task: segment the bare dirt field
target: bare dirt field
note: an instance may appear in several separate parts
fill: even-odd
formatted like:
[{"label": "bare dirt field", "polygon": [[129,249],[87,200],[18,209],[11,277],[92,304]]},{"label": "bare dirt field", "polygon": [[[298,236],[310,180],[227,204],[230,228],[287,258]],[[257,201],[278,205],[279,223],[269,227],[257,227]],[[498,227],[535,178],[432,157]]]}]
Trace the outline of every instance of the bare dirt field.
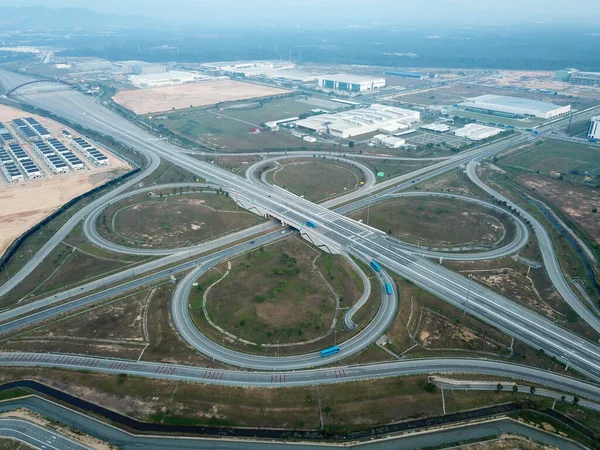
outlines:
[{"label": "bare dirt field", "polygon": [[[51,174],[47,166],[36,158],[33,152],[26,143],[19,141],[27,152],[44,172],[43,178],[10,184],[1,175],[0,192],[0,255],[4,252],[12,241],[41,220],[49,215],[70,200],[120,175],[129,169],[129,164],[103,149],[100,150],[109,155],[111,165],[104,167],[96,167],[86,161],[81,153],[74,151],[86,164],[87,170],[57,175]],[[34,117],[48,129],[57,138],[64,127],[48,119],[5,106],[0,105],[0,121],[7,125],[13,118]],[[16,133],[11,129],[11,133],[16,137]]]},{"label": "bare dirt field", "polygon": [[586,186],[578,186],[572,183],[539,176],[534,174],[522,174],[518,176],[518,181],[522,183],[529,189],[535,189],[535,193],[546,201],[559,208],[561,212],[570,218],[588,233],[596,242],[600,244],[600,227],[597,225],[600,218],[597,212],[600,208],[600,192],[596,189]]},{"label": "bare dirt field", "polygon": [[169,111],[173,109],[179,109],[211,105],[218,103],[257,98],[288,93],[285,90],[230,80],[218,80],[191,84],[126,91],[120,91],[112,98],[115,102],[137,114],[142,114]]}]

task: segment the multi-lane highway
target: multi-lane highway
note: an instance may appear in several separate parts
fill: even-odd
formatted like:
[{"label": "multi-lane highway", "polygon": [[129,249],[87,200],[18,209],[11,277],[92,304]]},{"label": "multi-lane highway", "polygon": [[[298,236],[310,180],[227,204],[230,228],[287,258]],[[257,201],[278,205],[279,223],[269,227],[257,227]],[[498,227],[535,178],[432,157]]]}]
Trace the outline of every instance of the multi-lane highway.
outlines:
[{"label": "multi-lane highway", "polygon": [[[300,230],[303,236],[321,246],[337,252],[355,254],[376,260],[389,269],[442,299],[515,337],[564,361],[596,381],[600,381],[600,347],[562,328],[512,301],[435,263],[391,243],[382,232],[341,215],[344,210],[332,211],[326,208],[386,189],[376,199],[466,164],[473,160],[488,157],[510,147],[526,143],[536,138],[530,134],[512,136],[486,146],[456,155],[400,177],[347,194],[319,206],[281,189],[243,178],[210,164],[193,159],[176,147],[158,140],[90,99],[74,92],[62,91],[21,97],[21,100],[111,136],[145,155],[151,169],[162,158],[226,188],[239,203],[251,210],[273,217]],[[582,388],[571,379],[526,367],[490,361],[458,359],[454,360],[435,359],[406,361],[382,365],[343,367],[341,377],[337,370],[325,369],[315,378],[315,371],[294,371],[283,375],[284,382],[298,383],[296,376],[310,383],[433,371],[464,371],[476,373],[489,373],[494,370],[509,376],[537,381],[567,390]],[[324,361],[313,354],[282,358],[264,357],[240,353],[206,340],[190,322],[187,301],[190,285],[215,258],[214,254],[203,261],[206,266],[194,267],[194,262],[178,271],[193,269],[177,286],[172,305],[175,325],[190,344],[213,357],[230,364],[269,371],[271,383],[274,371],[286,371],[314,366]],[[114,361],[99,359],[57,359],[57,355],[26,355],[17,353],[0,355],[0,363],[14,365],[48,365],[69,368],[89,367],[94,370],[116,373],[123,370],[110,366]],[[372,324],[341,346],[340,359],[359,350],[366,342],[375,340],[393,320],[397,304],[395,294],[382,302],[382,306]],[[138,375],[206,381],[207,375],[197,368],[163,367],[125,362],[127,369]],[[0,295],[22,281],[63,236],[63,227],[33,259],[31,263],[0,289]],[[266,375],[258,381],[252,379],[258,372],[222,372],[218,382],[237,385],[268,385]],[[35,323],[34,316],[21,309],[23,323]],[[163,266],[169,257],[175,263],[187,250],[162,258]],[[101,207],[97,203],[78,216],[77,221]],[[351,208],[367,206],[372,198],[357,200]],[[162,263],[154,261],[137,270],[138,275],[153,264],[156,269]],[[307,229],[304,225],[308,219],[317,223],[317,229]],[[117,274],[103,281],[125,279],[127,275]],[[592,326],[598,325],[593,317],[583,314]],[[55,299],[45,299],[48,305],[59,302]],[[132,287],[136,280],[113,295]],[[221,256],[230,257],[237,252],[233,246],[231,254]],[[588,389],[585,396],[598,394]],[[389,280],[383,271],[381,282]],[[76,300],[82,306],[85,300]]]},{"label": "multi-lane highway", "polygon": [[315,369],[286,371],[226,370],[213,368],[172,364],[64,354],[27,353],[23,352],[0,352],[0,365],[7,366],[38,367],[49,367],[115,374],[125,373],[134,376],[150,377],[159,379],[198,382],[219,385],[265,387],[290,386],[301,386],[397,376],[417,375],[431,373],[448,373],[485,374],[520,380],[547,386],[562,392],[571,392],[579,396],[596,402],[600,401],[600,385],[554,372],[529,366],[498,361],[475,358],[444,358],[410,359],[399,361],[348,366],[338,365]]},{"label": "multi-lane highway", "polygon": [[37,449],[62,450],[91,450],[91,448],[64,436],[48,428],[43,427],[30,421],[14,417],[10,417],[0,419],[0,435],[25,443]]}]

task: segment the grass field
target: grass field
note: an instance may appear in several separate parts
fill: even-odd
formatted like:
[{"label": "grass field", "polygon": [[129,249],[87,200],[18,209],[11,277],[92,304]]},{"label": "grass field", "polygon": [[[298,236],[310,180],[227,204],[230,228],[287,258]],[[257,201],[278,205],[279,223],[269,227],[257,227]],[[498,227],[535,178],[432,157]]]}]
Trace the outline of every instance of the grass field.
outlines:
[{"label": "grass field", "polygon": [[137,247],[168,248],[197,243],[260,223],[260,218],[243,210],[239,210],[232,199],[224,195],[218,195],[213,191],[202,193],[175,189],[167,191],[156,191],[153,197],[141,194],[110,206],[99,219],[98,227],[105,237]]},{"label": "grass field", "polygon": [[[500,159],[501,164],[515,167],[547,174],[551,172],[558,172],[568,176],[571,171],[575,170],[582,173],[588,171],[600,175],[600,151],[596,148],[585,145],[561,141],[549,140],[539,145],[533,145],[519,152]],[[577,180],[582,181],[581,175]]]},{"label": "grass field", "polygon": [[[424,389],[428,379],[424,376],[403,377],[304,387],[285,387],[270,389],[231,387],[90,373],[34,368],[9,368],[0,373],[0,380],[5,381],[27,378],[37,380],[59,389],[140,420],[164,424],[284,428],[311,430],[321,429],[319,417],[323,415],[323,426],[326,431],[348,431],[379,426],[400,421],[443,414],[441,393],[439,389],[429,392]],[[526,399],[527,395],[510,393],[445,391],[448,412]]]},{"label": "grass field", "polygon": [[[184,115],[170,117],[164,120],[156,121],[156,125],[161,126],[192,141],[197,142],[210,148],[228,152],[233,152],[254,149],[262,150],[311,149],[331,149],[332,145],[317,143],[312,144],[295,137],[284,131],[273,132],[267,131],[256,134],[251,133],[250,129],[259,126],[261,122],[249,114],[252,110],[246,111],[226,110],[221,112],[209,111],[202,111]],[[235,114],[242,116],[242,112],[248,114],[250,120],[236,119]],[[271,102],[269,108],[273,111],[278,102]],[[261,117],[269,117],[269,114],[265,114]]]},{"label": "grass field", "polygon": [[581,98],[569,98],[534,92],[520,91],[517,92],[492,86],[459,83],[451,86],[437,88],[422,92],[398,96],[396,100],[404,102],[413,103],[424,105],[450,105],[461,102],[466,98],[489,94],[509,96],[515,96],[562,105],[572,104],[573,107],[582,109],[593,104],[589,100]]},{"label": "grass field", "polygon": [[346,163],[323,159],[312,158],[304,160],[283,160],[280,168],[268,174],[267,179],[271,182],[285,188],[298,195],[302,195],[310,201],[317,202],[352,190],[360,186],[359,182],[364,181],[364,176],[361,170]]},{"label": "grass field", "polygon": [[493,211],[473,204],[449,199],[407,198],[403,199],[395,199],[372,205],[369,210],[365,209],[355,213],[351,217],[362,220],[379,229],[399,239],[416,244],[421,244],[431,247],[463,246],[475,244],[492,247],[496,241],[502,238],[503,227],[508,227],[508,219]]},{"label": "grass field", "polygon": [[236,109],[230,108],[220,111],[224,116],[232,117],[236,119],[255,124],[260,125],[270,121],[285,119],[298,116],[304,113],[308,113],[316,107],[307,103],[299,102],[293,99],[288,98],[265,103],[258,107],[249,109]]},{"label": "grass field", "polygon": [[[207,303],[209,316],[215,323],[231,333],[246,340],[257,343],[281,343],[300,342],[318,337],[327,333],[335,316],[336,304],[334,295],[319,272],[313,265],[313,261],[320,256],[319,252],[298,238],[293,237],[262,248],[231,261],[232,268],[228,275],[210,289],[207,295]],[[199,291],[191,294],[196,296],[204,294]]]},{"label": "grass field", "polygon": [[20,330],[12,336],[8,336],[0,345],[3,350],[14,350],[48,352],[58,352],[107,356],[148,361],[158,361],[185,364],[204,365],[210,367],[221,367],[222,365],[190,348],[173,328],[170,320],[169,303],[174,285],[170,283],[163,284],[137,290],[116,298],[112,298],[82,310],[71,312],[38,325],[29,330]]},{"label": "grass field", "polygon": [[[423,162],[411,160],[412,161],[407,161],[391,159],[380,159],[360,158],[356,158],[356,161],[371,168],[375,174],[379,172],[384,172],[384,178],[377,178],[378,181],[383,181],[387,179],[425,167],[432,163],[429,161],[423,161]],[[347,155],[351,158],[351,155]]]}]

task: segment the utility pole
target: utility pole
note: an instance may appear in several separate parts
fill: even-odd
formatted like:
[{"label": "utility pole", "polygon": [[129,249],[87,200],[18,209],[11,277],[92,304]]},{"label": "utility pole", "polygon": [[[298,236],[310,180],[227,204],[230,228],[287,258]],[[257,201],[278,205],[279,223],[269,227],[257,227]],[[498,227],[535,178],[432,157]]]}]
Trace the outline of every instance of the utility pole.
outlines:
[{"label": "utility pole", "polygon": [[463,315],[465,315],[467,311],[469,298],[471,287],[472,282],[473,274],[469,274],[468,276],[469,280],[469,285],[466,299],[464,308]]}]

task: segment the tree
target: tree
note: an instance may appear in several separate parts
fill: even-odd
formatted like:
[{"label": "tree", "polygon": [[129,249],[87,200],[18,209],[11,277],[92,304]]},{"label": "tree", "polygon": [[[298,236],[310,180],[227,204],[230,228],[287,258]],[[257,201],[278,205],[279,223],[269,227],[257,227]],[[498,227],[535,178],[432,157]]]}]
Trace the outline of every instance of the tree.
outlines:
[{"label": "tree", "polygon": [[503,385],[500,383],[498,383],[496,387],[496,392],[500,393],[503,389]]},{"label": "tree", "polygon": [[564,395],[562,395],[560,399],[561,403],[565,403],[566,401],[566,396]]},{"label": "tree", "polygon": [[537,389],[533,386],[531,386],[530,389],[530,394],[533,395],[535,394],[536,390]]},{"label": "tree", "polygon": [[356,144],[352,141],[351,140],[348,144],[349,148],[353,148],[355,145]]},{"label": "tree", "polygon": [[329,415],[331,413],[332,409],[328,406],[326,406],[323,410],[323,412],[327,415]]},{"label": "tree", "polygon": [[430,149],[435,147],[435,144],[430,142],[431,143],[427,143],[426,146],[426,148]]},{"label": "tree", "polygon": [[519,390],[518,385],[516,384],[514,384],[512,388],[513,394],[517,394]]},{"label": "tree", "polygon": [[573,399],[572,403],[576,406],[579,403],[580,399],[579,397],[575,396]]},{"label": "tree", "polygon": [[430,382],[427,382],[424,386],[424,390],[427,392],[432,393],[436,392],[437,388],[437,387],[434,383]]},{"label": "tree", "polygon": [[593,213],[597,213],[598,211],[598,210],[595,206],[592,210]]}]

